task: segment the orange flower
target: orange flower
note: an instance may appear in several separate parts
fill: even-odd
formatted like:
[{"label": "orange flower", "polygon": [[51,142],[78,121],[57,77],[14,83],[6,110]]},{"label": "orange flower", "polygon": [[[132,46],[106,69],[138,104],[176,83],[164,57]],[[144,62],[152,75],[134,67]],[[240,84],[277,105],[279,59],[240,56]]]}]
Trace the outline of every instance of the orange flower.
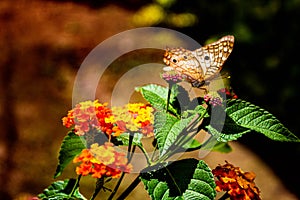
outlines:
[{"label": "orange flower", "polygon": [[116,178],[120,177],[122,172],[129,173],[132,169],[132,165],[127,163],[128,161],[124,153],[118,152],[115,149],[112,143],[106,142],[105,144],[100,146],[97,144],[92,144],[90,149],[84,149],[78,157],[74,158],[73,162],[76,163],[80,162],[80,165],[76,169],[76,173],[83,176],[90,175],[95,178],[100,178],[104,176],[109,177]]},{"label": "orange flower", "polygon": [[63,120],[63,125],[69,128],[75,124],[75,130],[77,135],[83,135],[92,129],[96,129],[110,136],[111,135],[118,136],[123,132],[117,126],[114,120],[111,109],[107,108],[107,103],[101,104],[96,100],[94,101],[88,101],[82,102],[76,105],[75,108],[69,111],[66,117],[63,117],[62,122]]},{"label": "orange flower", "polygon": [[64,117],[62,118],[63,124],[65,127],[70,128],[73,124],[74,126],[74,123],[73,110],[69,110],[71,111],[68,111],[67,117]]},{"label": "orange flower", "polygon": [[256,175],[252,172],[243,172],[239,167],[235,167],[231,164],[226,161],[226,164],[222,166],[217,166],[212,172],[217,179],[216,184],[217,184],[216,191],[220,192],[221,190],[226,191],[230,195],[230,199],[233,200],[259,200],[261,199],[259,195],[260,191],[259,190],[255,185],[254,180]]}]

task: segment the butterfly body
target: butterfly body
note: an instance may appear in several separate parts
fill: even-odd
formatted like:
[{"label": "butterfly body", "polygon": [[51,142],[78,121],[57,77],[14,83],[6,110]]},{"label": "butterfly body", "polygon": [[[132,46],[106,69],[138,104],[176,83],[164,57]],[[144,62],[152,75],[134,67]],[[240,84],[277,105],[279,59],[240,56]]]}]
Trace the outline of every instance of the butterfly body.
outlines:
[{"label": "butterfly body", "polygon": [[234,42],[234,36],[224,36],[219,40],[215,42],[200,48],[193,51],[188,50],[181,48],[167,49],[164,56],[164,60],[165,64],[170,67],[164,68],[165,71],[173,70],[180,74],[184,78],[188,80],[194,87],[200,87],[214,78],[221,70],[224,63],[227,59],[232,51]]}]

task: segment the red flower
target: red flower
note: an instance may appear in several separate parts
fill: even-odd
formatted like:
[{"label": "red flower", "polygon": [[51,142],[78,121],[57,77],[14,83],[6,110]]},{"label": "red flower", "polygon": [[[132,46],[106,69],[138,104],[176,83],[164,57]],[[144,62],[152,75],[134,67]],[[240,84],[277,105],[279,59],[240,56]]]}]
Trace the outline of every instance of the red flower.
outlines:
[{"label": "red flower", "polygon": [[225,94],[227,99],[237,99],[238,97],[234,92],[232,89],[223,88],[219,90],[218,89],[218,93]]},{"label": "red flower", "polygon": [[96,129],[110,136],[110,135],[119,136],[122,132],[118,127],[115,122],[112,113],[111,109],[107,107],[107,104],[101,104],[96,100],[94,101],[88,101],[82,102],[76,105],[74,109],[70,110],[67,115],[67,116],[62,119],[63,125],[69,128],[74,125],[75,130],[77,135],[83,135],[92,129]]}]

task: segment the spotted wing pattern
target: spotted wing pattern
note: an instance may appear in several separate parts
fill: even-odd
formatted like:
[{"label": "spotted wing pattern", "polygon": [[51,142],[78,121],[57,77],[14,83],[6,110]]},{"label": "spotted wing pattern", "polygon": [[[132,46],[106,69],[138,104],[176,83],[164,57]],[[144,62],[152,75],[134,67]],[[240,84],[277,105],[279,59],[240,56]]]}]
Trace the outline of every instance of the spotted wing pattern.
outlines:
[{"label": "spotted wing pattern", "polygon": [[227,59],[232,51],[234,43],[234,36],[224,36],[216,42],[209,44],[194,51],[190,51],[182,48],[167,49],[164,56],[164,61],[167,66],[170,66],[164,69],[167,70],[173,70],[180,74],[190,82],[196,87],[200,87],[206,82],[214,78],[221,70],[224,63]]}]

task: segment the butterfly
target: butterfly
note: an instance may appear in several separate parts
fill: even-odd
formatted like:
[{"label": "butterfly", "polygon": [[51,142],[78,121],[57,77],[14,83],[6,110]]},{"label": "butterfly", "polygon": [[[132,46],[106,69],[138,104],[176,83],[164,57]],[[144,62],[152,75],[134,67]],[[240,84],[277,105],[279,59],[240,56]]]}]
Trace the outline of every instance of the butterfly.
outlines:
[{"label": "butterfly", "polygon": [[207,45],[193,51],[182,48],[167,49],[164,55],[163,62],[169,67],[164,67],[164,71],[175,71],[179,74],[185,79],[192,84],[193,87],[200,87],[208,83],[218,75],[222,68],[225,61],[226,61],[233,49],[234,43],[234,36],[229,35],[223,37],[217,41],[213,43]]}]

